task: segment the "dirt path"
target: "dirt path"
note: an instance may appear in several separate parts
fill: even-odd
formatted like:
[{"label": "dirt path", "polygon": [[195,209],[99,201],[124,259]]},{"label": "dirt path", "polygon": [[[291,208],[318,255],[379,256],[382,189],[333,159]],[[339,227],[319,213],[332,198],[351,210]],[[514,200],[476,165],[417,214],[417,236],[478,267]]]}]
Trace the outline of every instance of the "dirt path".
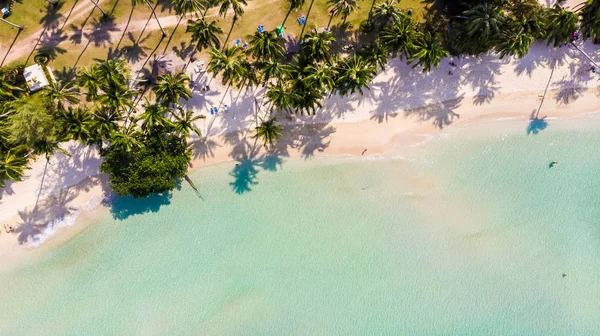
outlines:
[{"label": "dirt path", "polygon": [[[66,12],[53,22],[46,25],[50,28],[45,29],[45,28],[40,29],[26,37],[21,37],[13,46],[6,58],[3,64],[8,64],[13,61],[26,56],[34,49],[39,40],[42,40],[42,33],[46,36],[51,35],[57,35],[58,30],[64,27],[85,15],[88,15],[93,8],[95,8],[94,4],[88,0],[77,0],[77,3],[73,9]],[[105,0],[97,0],[98,5]],[[4,55],[0,55],[0,56],[4,57]]]},{"label": "dirt path", "polygon": [[[60,32],[58,28],[65,26],[85,14],[89,14],[94,6],[89,0],[78,0],[84,2],[76,6],[67,22],[61,22],[56,29],[46,31],[40,39],[40,37],[44,31],[42,29],[27,37],[22,39],[15,44],[9,54],[6,58],[5,63],[6,64],[25,57],[33,50],[39,38],[40,41],[39,45],[44,45],[54,47],[60,47],[68,50],[69,46],[73,45],[73,41],[77,41],[76,45],[85,45],[92,40],[90,44],[101,45],[107,45],[116,44],[123,34],[123,30],[127,27],[127,32],[135,32],[142,31],[146,25],[146,32],[148,32],[160,29],[155,20],[151,19],[147,24],[147,19],[131,21],[128,26],[124,23],[116,25],[109,25],[102,27],[89,28],[78,32]],[[173,16],[158,17],[163,28],[177,25],[180,16],[172,15]],[[280,0],[273,0],[262,3],[257,6],[255,2],[251,2],[244,8],[247,11],[266,6]],[[213,8],[207,17],[216,17],[218,14],[218,8]],[[233,11],[229,10],[227,15],[232,15]],[[185,19],[180,23],[184,25],[186,21]],[[192,14],[188,14],[188,18],[192,18]]]}]

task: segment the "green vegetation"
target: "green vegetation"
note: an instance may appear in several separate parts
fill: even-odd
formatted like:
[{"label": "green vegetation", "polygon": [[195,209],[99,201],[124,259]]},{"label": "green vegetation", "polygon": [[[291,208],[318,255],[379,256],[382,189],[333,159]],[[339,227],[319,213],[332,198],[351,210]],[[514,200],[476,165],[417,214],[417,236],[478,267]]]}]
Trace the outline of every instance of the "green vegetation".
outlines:
[{"label": "green vegetation", "polygon": [[[122,36],[115,51],[103,44],[80,44],[64,52],[57,50],[46,54],[54,67],[84,64],[88,67],[64,71],[67,75],[35,95],[29,95],[22,77],[22,67],[0,68],[0,181],[21,179],[29,159],[59,150],[61,141],[74,140],[99,148],[104,160],[100,169],[109,175],[112,188],[120,195],[139,197],[171,190],[185,174],[191,155],[186,142],[191,133],[202,136],[194,124],[202,117],[182,108],[180,101],[190,99],[189,78],[182,72],[157,76],[154,86],[133,90],[128,63],[150,58],[160,47],[193,48],[192,57],[199,52],[208,57],[207,72],[221,77],[221,84],[240,89],[263,85],[265,89],[266,114],[255,128],[255,139],[272,148],[281,136],[282,127],[276,123],[277,114],[315,114],[326,96],[335,93],[344,96],[364,93],[379,70],[384,70],[389,57],[399,57],[423,72],[430,71],[451,54],[477,54],[494,50],[501,57],[524,57],[534,41],[545,41],[555,47],[570,41],[580,19],[583,38],[600,39],[600,0],[590,0],[582,5],[578,14],[556,5],[549,9],[534,0],[449,1],[443,11],[410,1],[380,0],[279,1],[273,3],[257,2],[249,9],[245,0],[174,0],[156,5],[146,0],[119,1],[109,0],[79,26],[78,20],[74,28],[83,30],[87,20],[96,20],[94,25],[125,23],[120,18],[129,13],[128,23],[133,18],[158,21],[157,15],[172,7],[179,18],[174,28],[160,28],[164,34],[144,31]],[[290,56],[284,46],[284,41],[273,28],[284,24],[286,32],[301,38],[298,54]],[[249,48],[232,46],[231,39],[245,36]],[[187,20],[187,29],[177,29],[188,12],[195,12],[195,18]],[[298,25],[294,17],[303,13],[308,21],[304,26]],[[267,31],[256,32],[257,23],[264,25]],[[107,60],[93,60],[98,54],[107,56]],[[146,92],[154,92],[155,100],[148,99]],[[133,59],[131,52],[136,50],[140,56]]]}]

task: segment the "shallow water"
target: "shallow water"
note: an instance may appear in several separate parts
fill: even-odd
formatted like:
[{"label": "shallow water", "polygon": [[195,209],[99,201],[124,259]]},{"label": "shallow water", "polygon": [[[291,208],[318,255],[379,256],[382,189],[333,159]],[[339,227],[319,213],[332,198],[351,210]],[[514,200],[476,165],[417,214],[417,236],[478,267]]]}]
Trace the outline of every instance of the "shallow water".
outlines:
[{"label": "shallow water", "polygon": [[[600,141],[600,119],[551,120],[535,134],[523,121],[500,122],[455,130],[436,137],[417,147],[401,148],[384,158],[321,158],[305,160],[269,157],[199,169],[191,173],[202,200],[185,184],[170,197],[154,197],[145,201],[117,200],[111,210],[104,209],[91,227],[67,243],[13,269],[0,272],[1,294],[0,335],[140,334],[223,335],[384,335],[600,335],[600,208],[600,156],[595,149]],[[552,169],[548,165],[554,159],[560,164]]]}]

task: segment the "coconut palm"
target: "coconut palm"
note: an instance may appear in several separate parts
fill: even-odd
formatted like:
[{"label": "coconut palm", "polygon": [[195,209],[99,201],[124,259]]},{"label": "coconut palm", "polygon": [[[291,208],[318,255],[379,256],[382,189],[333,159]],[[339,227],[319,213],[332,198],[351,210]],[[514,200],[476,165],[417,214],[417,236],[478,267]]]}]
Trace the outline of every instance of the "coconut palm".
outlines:
[{"label": "coconut palm", "polygon": [[380,38],[382,44],[392,53],[395,58],[398,55],[408,58],[413,50],[415,40],[420,37],[420,33],[416,31],[416,22],[410,18],[404,18],[397,21],[393,24],[386,27],[382,32]]},{"label": "coconut palm", "polygon": [[99,86],[98,77],[99,76],[97,68],[94,64],[89,70],[86,67],[77,74],[77,85],[85,89],[86,91],[86,97],[87,101],[91,101],[97,98]]},{"label": "coconut palm", "polygon": [[575,9],[579,11],[579,15],[581,16],[580,29],[581,34],[585,38],[591,38],[595,40],[600,37],[600,0],[588,0],[584,3],[578,5]]},{"label": "coconut palm", "polygon": [[124,61],[113,59],[109,59],[101,62],[98,65],[95,72],[97,77],[97,81],[101,84],[100,88],[103,90],[108,87],[113,86],[119,86],[123,87],[127,86],[127,80],[130,78],[129,69]]},{"label": "coconut palm", "polygon": [[413,55],[409,59],[409,63],[414,63],[413,68],[419,65],[423,66],[423,72],[430,71],[432,67],[437,67],[442,59],[449,56],[449,52],[442,47],[440,40],[429,32],[422,34],[420,38],[415,41],[415,47]]},{"label": "coconut palm", "polygon": [[247,6],[247,4],[246,0],[221,0],[221,5],[219,9],[219,15],[225,17],[227,13],[230,8],[232,9],[234,13],[234,17],[239,17],[243,15],[244,11],[243,6]]},{"label": "coconut palm", "polygon": [[531,45],[535,40],[534,36],[527,33],[522,29],[517,30],[519,31],[509,30],[503,30],[499,35],[495,43],[495,50],[500,53],[500,58],[504,58],[506,56],[515,56],[522,58],[527,54]]},{"label": "coconut palm", "polygon": [[157,103],[152,103],[147,100],[143,105],[144,112],[136,119],[142,121],[141,129],[147,134],[148,134],[157,129],[164,129],[173,125],[165,116],[165,115],[168,110],[166,106],[161,105]]},{"label": "coconut palm", "polygon": [[118,130],[118,123],[122,121],[118,113],[111,112],[107,109],[102,109],[94,111],[91,123],[91,139],[100,147],[102,147],[102,141],[110,139],[112,133]]},{"label": "coconut palm", "polygon": [[359,55],[363,56],[366,61],[373,65],[379,66],[380,70],[384,70],[386,66],[389,53],[388,49],[382,44],[378,41],[375,42],[366,46],[359,51]]},{"label": "coconut palm", "polygon": [[371,22],[380,30],[384,28],[388,25],[393,25],[405,16],[405,15],[399,7],[398,8],[395,0],[386,0],[378,3],[373,7],[371,18]]},{"label": "coconut palm", "polygon": [[125,152],[130,152],[137,149],[141,148],[143,145],[139,139],[141,135],[140,134],[132,124],[129,128],[121,128],[113,132],[110,139],[111,147],[118,151]]},{"label": "coconut palm", "polygon": [[480,4],[479,4],[470,9],[465,11],[458,17],[466,21],[466,31],[469,37],[474,40],[473,43],[479,43],[483,42],[487,45],[499,34],[504,20],[500,9],[493,5],[485,2]]},{"label": "coconut palm", "polygon": [[65,132],[68,137],[79,142],[84,143],[91,139],[92,129],[92,114],[87,110],[83,108],[79,107],[76,108],[70,107],[62,113],[63,122],[62,123]]},{"label": "coconut palm", "polygon": [[355,11],[359,8],[355,0],[328,0],[327,2],[330,6],[330,12],[331,16],[328,24],[326,29],[329,29],[333,16],[341,15],[344,23],[350,14]]},{"label": "coconut palm", "polygon": [[291,90],[295,92],[294,99],[291,107],[297,112],[301,114],[305,113],[314,115],[317,108],[322,108],[321,100],[323,99],[323,92],[316,88],[310,86],[304,81],[300,79],[297,79],[292,82]]},{"label": "coconut palm", "polygon": [[74,81],[50,81],[49,85],[43,88],[44,94],[51,103],[53,103],[57,110],[63,110],[66,104],[75,104],[79,102],[79,89]]},{"label": "coconut palm", "polygon": [[311,64],[305,67],[302,71],[303,78],[308,85],[323,91],[332,91],[335,87],[335,79],[337,75],[337,70],[332,66],[324,62],[320,62],[315,64]]},{"label": "coconut palm", "polygon": [[294,102],[298,100],[299,98],[295,92],[293,92],[290,88],[282,86],[281,83],[277,85],[270,85],[265,93],[265,97],[267,101],[266,104],[270,104],[271,106],[270,110],[272,111],[275,107],[282,111],[287,111],[285,112],[291,113],[290,109]]},{"label": "coconut palm", "polygon": [[200,13],[204,10],[206,5],[207,5],[204,1],[200,0],[171,0],[172,5],[173,4],[176,14],[182,17],[187,13]]},{"label": "coconut palm", "polygon": [[283,22],[282,22],[281,26],[285,26],[285,24],[289,15],[293,9],[297,9],[302,7],[305,3],[305,0],[288,0],[290,3],[290,7],[285,17]]},{"label": "coconut palm", "polygon": [[238,84],[238,89],[245,85],[247,89],[259,86],[261,82],[260,72],[257,68],[257,64],[250,62],[246,59],[242,59],[241,64],[243,69],[242,73],[242,77]]},{"label": "coconut palm", "polygon": [[331,61],[331,44],[336,41],[331,32],[318,32],[314,30],[310,33],[306,34],[300,49],[300,53],[306,60],[319,62],[320,61]]},{"label": "coconut palm", "polygon": [[222,52],[215,48],[212,48],[209,52],[211,59],[208,65],[208,72],[215,76],[221,74],[223,85],[230,85],[238,83],[243,79],[245,69],[242,63],[244,57],[242,50],[238,45],[233,47],[226,47]]},{"label": "coconut palm", "polygon": [[354,56],[343,60],[338,64],[337,69],[339,76],[337,79],[337,88],[339,93],[343,96],[350,94],[354,94],[357,90],[362,96],[364,88],[370,89],[368,85],[377,73],[377,69],[376,66],[367,62],[360,56]]},{"label": "coconut palm", "polygon": [[257,31],[249,38],[250,46],[248,50],[249,54],[258,60],[265,61],[270,61],[279,59],[283,57],[285,53],[285,50],[282,44],[283,42],[283,38],[278,36],[274,31],[265,31],[261,33]]},{"label": "coconut palm", "polygon": [[193,132],[201,138],[201,133],[199,129],[195,125],[194,127],[194,122],[200,119],[203,119],[203,116],[199,115],[195,115],[192,110],[188,110],[180,109],[180,114],[174,114],[175,121],[173,123],[174,128],[176,133],[184,136],[189,138],[190,133]]},{"label": "coconut palm", "polygon": [[255,128],[255,133],[252,137],[256,141],[260,139],[263,141],[263,146],[266,147],[268,143],[272,148],[274,145],[282,135],[281,131],[283,130],[283,127],[275,123],[276,118],[272,118],[266,121],[259,117],[260,121],[260,125]]},{"label": "coconut palm", "polygon": [[55,152],[59,152],[67,156],[71,156],[69,152],[60,147],[61,140],[67,140],[65,139],[55,139],[50,137],[36,142],[33,147],[33,151],[35,155],[44,155],[45,158],[48,164],[50,158]]},{"label": "coconut palm", "polygon": [[108,108],[111,113],[117,113],[120,115],[127,107],[131,108],[133,105],[132,98],[136,92],[119,86],[109,86],[104,93],[98,96],[98,100],[104,107]]},{"label": "coconut palm", "polygon": [[156,85],[151,89],[156,93],[156,98],[159,103],[163,103],[170,105],[179,103],[179,99],[189,100],[191,97],[191,92],[187,85],[189,78],[182,70],[173,75],[169,74],[161,75],[158,76]]},{"label": "coconut palm", "polygon": [[271,79],[275,79],[279,81],[291,72],[292,68],[289,64],[282,63],[278,61],[271,61],[267,62],[263,62],[259,64],[261,75],[264,84],[268,84]]},{"label": "coconut palm", "polygon": [[196,51],[200,52],[205,49],[210,48],[215,48],[220,49],[221,44],[218,35],[223,33],[222,29],[217,26],[217,22],[213,20],[213,21],[209,23],[203,18],[195,20],[188,20],[188,25],[186,31],[192,33],[191,41],[196,43]]},{"label": "coconut palm", "polygon": [[573,32],[576,31],[578,22],[578,15],[574,12],[565,9],[556,3],[553,8],[547,11],[546,22],[548,41],[548,45],[552,44],[556,47],[562,44],[570,41]]},{"label": "coconut palm", "polygon": [[5,77],[0,76],[0,101],[7,101],[16,98],[15,93],[16,92],[20,92],[24,90],[20,88],[9,83],[9,81],[4,78]]},{"label": "coconut palm", "polygon": [[4,180],[21,181],[24,174],[25,169],[31,169],[27,165],[27,161],[25,157],[18,155],[12,150],[9,150],[5,152],[0,152],[0,187],[5,187]]}]

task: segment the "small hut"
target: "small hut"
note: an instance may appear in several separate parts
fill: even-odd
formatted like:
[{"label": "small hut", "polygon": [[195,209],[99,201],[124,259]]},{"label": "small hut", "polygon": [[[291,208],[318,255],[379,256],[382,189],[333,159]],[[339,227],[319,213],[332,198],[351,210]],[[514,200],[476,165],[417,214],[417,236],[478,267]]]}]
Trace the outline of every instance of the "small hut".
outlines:
[{"label": "small hut", "polygon": [[41,65],[39,64],[35,64],[25,68],[23,74],[25,78],[26,83],[28,87],[31,92],[35,92],[49,85],[49,81]]},{"label": "small hut", "polygon": [[167,53],[154,58],[152,65],[151,82],[154,83],[156,82],[156,78],[160,75],[170,74],[172,75],[179,71],[183,70],[185,66],[185,62],[178,57],[173,53]]}]

